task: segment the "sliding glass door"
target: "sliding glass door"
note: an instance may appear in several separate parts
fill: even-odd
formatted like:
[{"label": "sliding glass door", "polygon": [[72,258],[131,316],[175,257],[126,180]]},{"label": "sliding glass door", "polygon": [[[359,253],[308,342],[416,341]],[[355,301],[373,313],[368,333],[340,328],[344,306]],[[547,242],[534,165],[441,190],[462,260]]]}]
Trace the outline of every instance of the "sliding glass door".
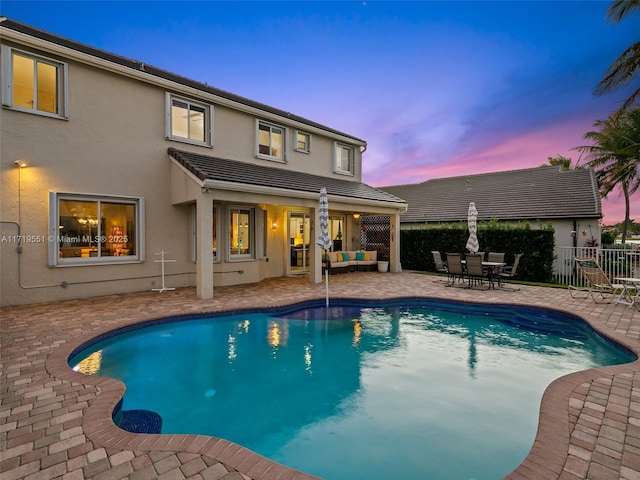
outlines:
[{"label": "sliding glass door", "polygon": [[289,219],[289,230],[288,234],[289,238],[289,271],[293,274],[304,274],[309,272],[310,225],[310,217],[308,213],[302,212],[290,212]]}]

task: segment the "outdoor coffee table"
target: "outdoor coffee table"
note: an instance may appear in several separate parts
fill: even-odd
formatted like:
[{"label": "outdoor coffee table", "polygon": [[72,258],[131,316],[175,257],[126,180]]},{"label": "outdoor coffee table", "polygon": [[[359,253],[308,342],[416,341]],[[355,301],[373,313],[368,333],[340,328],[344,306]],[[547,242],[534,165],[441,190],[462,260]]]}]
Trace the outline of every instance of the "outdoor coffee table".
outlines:
[{"label": "outdoor coffee table", "polygon": [[[638,296],[638,290],[640,287],[640,278],[622,277],[616,277],[615,281],[623,285],[623,289],[614,303],[616,304],[620,303],[629,306],[630,309],[634,304],[640,306],[640,299]],[[636,293],[632,295],[632,289]]]}]

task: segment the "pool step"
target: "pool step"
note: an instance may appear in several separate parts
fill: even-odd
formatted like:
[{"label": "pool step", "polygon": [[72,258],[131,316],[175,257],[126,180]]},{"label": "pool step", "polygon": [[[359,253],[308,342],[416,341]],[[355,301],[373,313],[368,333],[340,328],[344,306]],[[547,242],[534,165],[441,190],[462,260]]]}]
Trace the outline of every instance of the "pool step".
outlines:
[{"label": "pool step", "polygon": [[112,416],[114,423],[124,430],[133,433],[142,433],[157,434],[161,433],[162,425],[162,417],[155,412],[147,410],[122,410],[122,399],[115,408]]}]

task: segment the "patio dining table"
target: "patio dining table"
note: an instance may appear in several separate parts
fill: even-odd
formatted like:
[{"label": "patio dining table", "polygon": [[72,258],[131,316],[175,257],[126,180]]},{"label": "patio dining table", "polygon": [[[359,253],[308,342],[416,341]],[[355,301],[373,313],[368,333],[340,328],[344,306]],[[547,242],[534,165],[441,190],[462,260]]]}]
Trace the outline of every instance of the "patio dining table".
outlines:
[{"label": "patio dining table", "polygon": [[[487,277],[489,284],[489,289],[494,288],[495,290],[495,285],[494,278],[499,271],[499,268],[508,265],[504,262],[498,262],[482,261],[482,266],[487,268]],[[463,265],[466,264],[466,260],[462,260],[461,262]],[[498,275],[498,282],[500,285],[499,279]]]}]

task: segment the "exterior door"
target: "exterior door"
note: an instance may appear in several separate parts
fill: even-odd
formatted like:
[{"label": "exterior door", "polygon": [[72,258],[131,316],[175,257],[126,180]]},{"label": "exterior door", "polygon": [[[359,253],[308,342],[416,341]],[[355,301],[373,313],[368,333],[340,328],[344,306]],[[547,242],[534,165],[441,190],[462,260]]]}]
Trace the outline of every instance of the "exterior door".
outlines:
[{"label": "exterior door", "polygon": [[310,217],[308,213],[304,212],[290,212],[289,219],[289,271],[293,274],[305,274],[309,272],[310,225]]}]

